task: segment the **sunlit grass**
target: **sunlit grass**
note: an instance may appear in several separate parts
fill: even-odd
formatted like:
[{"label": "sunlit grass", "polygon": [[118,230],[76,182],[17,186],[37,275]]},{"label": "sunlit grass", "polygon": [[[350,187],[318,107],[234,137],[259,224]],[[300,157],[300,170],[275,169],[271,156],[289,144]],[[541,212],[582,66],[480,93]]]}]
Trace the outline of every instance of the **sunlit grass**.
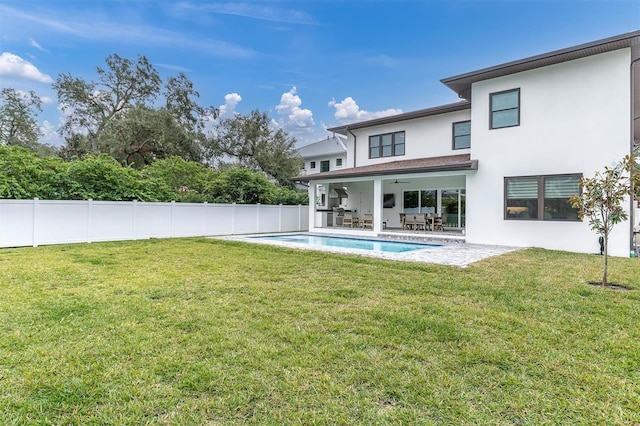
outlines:
[{"label": "sunlit grass", "polygon": [[635,288],[631,291],[617,291],[587,285],[600,275],[601,257],[540,250],[527,250],[496,257],[465,268],[406,263],[202,239],[182,239],[26,248],[0,251],[0,424],[363,424],[640,424],[640,264],[638,259],[611,259],[610,280]]}]

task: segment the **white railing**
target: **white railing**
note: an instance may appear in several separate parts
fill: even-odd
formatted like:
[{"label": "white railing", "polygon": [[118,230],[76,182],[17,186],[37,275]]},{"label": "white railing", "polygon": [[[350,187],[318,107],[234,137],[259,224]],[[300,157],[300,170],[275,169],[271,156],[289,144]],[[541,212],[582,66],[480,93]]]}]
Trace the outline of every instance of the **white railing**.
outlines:
[{"label": "white railing", "polygon": [[273,232],[287,232],[308,230],[308,206],[261,205],[229,204],[162,203],[105,201],[92,201],[12,200],[0,199],[0,247],[16,247],[71,243],[181,237],[225,235]]}]

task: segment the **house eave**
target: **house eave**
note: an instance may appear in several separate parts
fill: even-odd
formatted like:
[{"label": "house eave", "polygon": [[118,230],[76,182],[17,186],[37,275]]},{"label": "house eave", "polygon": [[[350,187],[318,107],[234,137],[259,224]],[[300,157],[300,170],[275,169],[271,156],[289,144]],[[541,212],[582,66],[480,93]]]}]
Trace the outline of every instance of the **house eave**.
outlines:
[{"label": "house eave", "polygon": [[591,42],[530,57],[446,78],[439,80],[462,98],[470,100],[472,83],[548,66],[624,48],[630,47],[635,43],[639,43],[640,31],[631,32]]},{"label": "house eave", "polygon": [[423,166],[399,168],[383,170],[367,170],[366,166],[320,173],[304,176],[298,176],[290,179],[296,181],[307,182],[340,179],[402,175],[410,174],[443,172],[456,171],[473,171],[478,169],[478,160],[475,159],[466,161],[449,164],[443,164],[428,166]]},{"label": "house eave", "polygon": [[326,129],[329,131],[344,135],[347,135],[349,130],[353,130],[387,124],[400,122],[420,118],[470,109],[472,105],[467,101],[462,101],[454,103],[398,114],[355,123],[347,125],[339,126]]}]

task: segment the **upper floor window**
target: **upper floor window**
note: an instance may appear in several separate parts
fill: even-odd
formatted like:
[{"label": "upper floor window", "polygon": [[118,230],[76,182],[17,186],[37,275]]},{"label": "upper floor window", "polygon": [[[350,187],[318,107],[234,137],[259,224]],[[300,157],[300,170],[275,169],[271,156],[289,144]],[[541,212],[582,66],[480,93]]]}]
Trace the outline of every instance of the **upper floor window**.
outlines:
[{"label": "upper floor window", "polygon": [[310,167],[311,169],[315,169],[316,167],[316,163],[315,161],[311,161],[310,163]]},{"label": "upper floor window", "polygon": [[372,136],[369,137],[369,158],[376,158],[405,155],[405,131]]},{"label": "upper floor window", "polygon": [[518,126],[520,123],[520,89],[514,89],[512,90],[504,91],[490,94],[490,129],[494,129],[507,127]]},{"label": "upper floor window", "polygon": [[578,210],[572,207],[568,198],[573,195],[579,195],[580,191],[579,183],[581,175],[571,175],[535,176],[505,178],[505,219],[548,220],[578,220]]},{"label": "upper floor window", "polygon": [[338,167],[342,166],[342,158],[337,158],[336,161],[336,166]]},{"label": "upper floor window", "polygon": [[330,170],[330,161],[328,160],[324,160],[320,162],[320,172],[326,172]]},{"label": "upper floor window", "polygon": [[457,122],[453,123],[453,135],[452,146],[454,150],[459,149],[470,148],[471,122],[469,121],[465,121],[461,122]]}]

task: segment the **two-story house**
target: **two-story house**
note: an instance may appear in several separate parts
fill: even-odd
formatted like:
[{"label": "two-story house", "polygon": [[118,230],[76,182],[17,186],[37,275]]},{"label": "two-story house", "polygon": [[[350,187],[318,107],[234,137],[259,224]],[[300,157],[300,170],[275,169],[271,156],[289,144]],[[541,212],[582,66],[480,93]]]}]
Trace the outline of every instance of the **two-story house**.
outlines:
[{"label": "two-story house", "polygon": [[[640,64],[640,30],[447,78],[440,80],[459,95],[460,102],[337,127],[328,130],[347,137],[345,167],[299,177],[309,183],[310,206],[318,206],[316,187],[342,188],[346,194],[346,208],[360,214],[373,214],[374,222],[370,235],[382,235],[400,227],[400,213],[432,213],[443,215],[445,229],[458,230],[469,243],[532,246],[581,252],[598,252],[598,237],[569,203],[568,197],[580,191],[578,181],[631,153],[640,130]],[[612,255],[626,256],[633,245],[633,222],[616,226],[610,238],[609,250]],[[314,209],[310,209],[310,230],[316,232],[336,232],[318,221]],[[630,199],[625,208],[633,217],[633,205]],[[354,233],[349,229],[339,229],[343,233]]]},{"label": "two-story house", "polygon": [[[306,176],[333,171],[341,170],[347,167],[346,159],[347,155],[346,138],[334,134],[333,136],[327,138],[301,147],[296,150],[305,163],[300,175]],[[334,186],[318,184],[314,186],[315,194],[315,211],[319,218],[316,222],[324,226],[328,224],[336,224],[337,215],[333,217],[333,210],[344,206],[344,201],[347,195],[340,186]]]},{"label": "two-story house", "polygon": [[345,138],[335,135],[331,137],[299,147],[297,151],[300,156],[304,161],[304,167],[301,174],[306,175],[313,174],[346,168],[346,151]]}]

